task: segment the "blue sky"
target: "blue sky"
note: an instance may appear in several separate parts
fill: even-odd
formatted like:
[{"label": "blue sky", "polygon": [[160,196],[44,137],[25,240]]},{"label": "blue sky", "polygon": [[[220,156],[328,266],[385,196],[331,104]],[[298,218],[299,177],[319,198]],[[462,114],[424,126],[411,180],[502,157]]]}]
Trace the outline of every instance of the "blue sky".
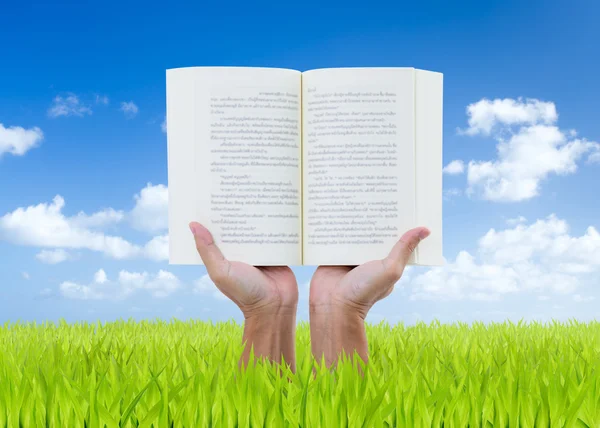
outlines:
[{"label": "blue sky", "polygon": [[[600,131],[597,71],[600,65],[599,3],[585,0],[570,8],[553,1],[507,2],[329,3],[281,3],[179,4],[105,2],[96,6],[72,1],[49,5],[12,2],[3,6],[0,39],[5,41],[0,58],[0,317],[0,322],[22,320],[110,320],[118,318],[191,317],[217,320],[242,317],[233,304],[214,294],[202,267],[169,266],[163,256],[166,182],[166,135],[161,128],[165,113],[165,69],[184,66],[219,65],[286,67],[302,70],[346,66],[410,66],[444,72],[444,164],[457,160],[444,176],[444,254],[449,264],[441,269],[411,268],[391,296],[371,309],[370,321],[473,320],[594,318],[600,295],[600,201],[596,184],[600,182]],[[298,318],[307,319],[306,285],[314,268],[294,268],[302,291]]]}]

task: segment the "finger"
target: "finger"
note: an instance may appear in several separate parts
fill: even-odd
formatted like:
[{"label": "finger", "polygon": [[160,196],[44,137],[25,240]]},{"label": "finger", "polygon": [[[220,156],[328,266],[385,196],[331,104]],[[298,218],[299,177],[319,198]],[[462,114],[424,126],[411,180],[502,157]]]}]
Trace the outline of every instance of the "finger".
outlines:
[{"label": "finger", "polygon": [[419,227],[418,228],[412,229],[405,233],[394,246],[387,257],[389,264],[403,269],[408,262],[412,253],[413,253],[420,241],[429,236],[430,232],[426,227]]},{"label": "finger", "polygon": [[230,264],[228,260],[223,255],[215,243],[212,234],[203,226],[196,222],[192,222],[188,225],[194,236],[197,250],[205,265],[208,273],[213,282],[218,283],[222,281],[228,277]]}]

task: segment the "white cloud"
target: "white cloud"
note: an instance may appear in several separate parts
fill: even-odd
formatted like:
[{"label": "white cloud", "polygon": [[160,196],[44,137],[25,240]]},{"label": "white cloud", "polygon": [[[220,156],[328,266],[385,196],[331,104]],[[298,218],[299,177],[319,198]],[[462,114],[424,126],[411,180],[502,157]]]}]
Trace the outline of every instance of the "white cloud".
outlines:
[{"label": "white cloud", "polygon": [[549,296],[543,295],[541,295],[537,297],[538,300],[543,301],[547,301],[551,299]]},{"label": "white cloud", "polygon": [[171,272],[160,270],[155,274],[150,274],[146,272],[130,272],[124,270],[120,271],[116,280],[109,280],[104,270],[100,269],[95,275],[92,283],[83,285],[68,281],[61,283],[59,287],[61,294],[65,297],[70,299],[85,300],[97,300],[110,299],[119,300],[124,299],[141,291],[144,291],[157,298],[163,298],[169,296],[182,287],[181,281]]},{"label": "white cloud", "polygon": [[152,260],[157,261],[161,261],[168,260],[169,256],[169,240],[168,235],[161,235],[153,238],[144,246],[143,251],[145,257]]},{"label": "white cloud", "polygon": [[505,222],[509,225],[512,226],[519,224],[524,223],[528,220],[523,216],[519,216],[519,217],[509,219]]},{"label": "white cloud", "polygon": [[153,276],[146,273],[147,272],[140,273],[123,271],[119,272],[118,282],[122,286],[124,294],[128,295],[138,290],[145,290],[149,292],[155,297],[166,297],[176,291],[181,287],[181,281],[171,272],[160,270],[157,274]]},{"label": "white cloud", "polygon": [[86,115],[91,115],[92,111],[90,107],[82,103],[77,95],[70,93],[64,97],[60,96],[56,96],[53,101],[51,106],[48,111],[48,117],[55,118],[65,116],[65,117],[74,116],[82,117]]},{"label": "white cloud", "polygon": [[481,300],[499,300],[506,294],[526,291],[546,294],[551,292],[561,295],[571,293],[600,271],[600,235],[595,228],[589,227],[582,236],[570,236],[567,222],[551,215],[546,218],[530,224],[519,223],[515,227],[499,231],[491,229],[478,241],[477,256],[473,256],[469,252],[461,251],[453,262],[441,267],[434,268],[410,280],[412,288],[412,299]]},{"label": "white cloud", "polygon": [[74,217],[67,217],[61,212],[65,205],[64,199],[58,194],[51,203],[41,203],[37,205],[17,209],[0,217],[0,238],[16,244],[31,246],[57,248],[86,249],[101,252],[108,256],[118,259],[124,259],[136,256],[140,249],[121,237],[106,235],[101,232],[92,230],[80,225],[90,219],[105,218],[94,214],[88,217],[81,213]]},{"label": "white cloud", "polygon": [[464,162],[461,160],[453,160],[443,168],[443,172],[449,175],[458,175],[464,173],[465,165],[464,167]]},{"label": "white cloud", "polygon": [[30,277],[29,273],[24,271],[23,273],[22,271],[22,276],[25,280],[29,280],[30,278]]},{"label": "white cloud", "polygon": [[462,190],[458,188],[452,188],[444,190],[443,195],[443,199],[446,200],[450,200],[455,197],[462,195]]},{"label": "white cloud", "polygon": [[56,249],[54,250],[43,250],[37,254],[36,253],[36,258],[43,263],[48,264],[56,264],[72,259],[72,255],[63,249]]},{"label": "white cloud", "polygon": [[161,129],[163,133],[167,133],[167,126],[166,115],[162,123],[161,124]]},{"label": "white cloud", "polygon": [[21,156],[31,149],[39,145],[44,137],[42,130],[37,127],[26,129],[18,126],[6,127],[0,122],[0,157],[5,153],[11,154],[17,156]]},{"label": "white cloud", "polygon": [[194,282],[192,290],[196,294],[209,294],[215,299],[224,301],[228,299],[216,286],[210,278],[208,274],[206,274]]},{"label": "white cloud", "polygon": [[583,140],[568,140],[565,134],[554,126],[537,125],[530,127],[522,128],[506,140],[499,139],[498,149],[498,159],[494,161],[470,161],[468,167],[468,194],[478,193],[486,200],[509,202],[527,200],[539,195],[541,182],[551,174],[566,175],[576,172],[577,168],[577,162],[588,152],[596,147],[597,143]]},{"label": "white cloud", "polygon": [[136,206],[129,212],[108,208],[89,214],[80,212],[72,216],[66,216],[63,212],[65,200],[59,194],[49,203],[43,203],[19,208],[0,216],[0,239],[14,244],[55,250],[43,250],[36,257],[44,263],[58,263],[72,258],[66,250],[83,249],[100,252],[109,257],[117,259],[145,258],[156,261],[168,260],[168,234],[156,235],[143,245],[134,244],[121,237],[106,233],[106,229],[121,223],[126,219],[137,229],[153,233],[167,229],[167,187],[162,185],[154,186],[150,184],[136,196]]},{"label": "white cloud", "polygon": [[588,227],[585,234],[579,237],[573,237],[569,235],[569,227],[566,221],[559,219],[554,214],[529,225],[520,224],[514,228],[498,232],[491,228],[479,241],[480,250],[487,256],[499,263],[515,263],[536,256],[557,268],[566,263],[587,265],[596,268],[600,267],[600,235],[594,227]]},{"label": "white cloud", "polygon": [[213,291],[216,289],[216,286],[210,278],[208,274],[206,274],[194,282],[193,287],[193,292],[197,294],[201,294]]},{"label": "white cloud", "polygon": [[410,282],[412,278],[414,267],[412,266],[406,266],[399,281],[395,283],[393,288],[391,294],[395,294],[402,295],[403,300],[408,294],[407,290],[407,286]]},{"label": "white cloud", "polygon": [[106,275],[101,268],[94,276],[94,281],[88,285],[81,285],[70,281],[66,281],[60,284],[59,289],[61,294],[68,299],[85,300],[99,300],[105,298],[103,291],[101,286],[106,282]]},{"label": "white cloud", "polygon": [[575,274],[591,273],[595,270],[594,266],[588,264],[576,263],[558,263],[557,269],[561,272]]},{"label": "white cloud", "polygon": [[474,257],[466,251],[461,251],[454,262],[442,267],[432,269],[418,276],[411,281],[414,292],[410,299],[425,299],[429,298],[447,300],[458,300],[462,299],[483,300],[484,295],[489,296],[488,300],[498,300],[502,294],[518,291],[518,275],[512,268],[484,263],[477,263]]},{"label": "white cloud", "polygon": [[60,286],[60,291],[63,296],[69,299],[84,300],[98,300],[103,298],[103,295],[92,286],[85,285],[81,285],[68,281],[64,281]]},{"label": "white cloud", "polygon": [[72,224],[78,227],[85,228],[101,228],[121,222],[125,216],[122,211],[117,211],[111,208],[107,208],[90,215],[88,215],[83,212],[78,213],[77,215],[71,218]]},{"label": "white cloud", "polygon": [[103,269],[99,269],[94,276],[94,282],[98,284],[103,284],[107,282],[107,276],[104,270]]},{"label": "white cloud", "polygon": [[595,152],[591,154],[588,158],[588,163],[600,163],[600,150],[596,150]]},{"label": "white cloud", "polygon": [[595,298],[594,296],[583,296],[579,294],[575,294],[573,297],[573,299],[574,301],[579,303],[586,302],[590,302],[596,299]]},{"label": "white cloud", "polygon": [[130,102],[121,102],[120,110],[122,111],[127,118],[131,118],[135,117],[138,113],[139,111],[138,106],[132,101],[128,101]]},{"label": "white cloud", "polygon": [[491,100],[485,98],[475,103],[469,105],[466,109],[469,127],[465,130],[459,130],[459,133],[470,135],[475,135],[479,134],[488,135],[499,125],[519,125],[550,124],[558,121],[558,115],[556,109],[555,104],[551,102],[545,102],[535,99],[497,99]]},{"label": "white cloud", "polygon": [[468,107],[469,128],[462,133],[469,135],[492,135],[497,142],[497,159],[489,161],[470,161],[468,165],[468,195],[476,194],[487,200],[505,202],[527,200],[539,195],[542,181],[552,174],[561,175],[573,174],[577,170],[579,162],[588,154],[588,161],[594,159],[600,148],[598,143],[576,138],[576,131],[563,131],[555,125],[558,117],[554,103],[535,100],[509,99],[491,101],[484,99]]},{"label": "white cloud", "polygon": [[109,104],[109,100],[108,96],[104,95],[96,94],[95,96],[95,100],[96,104],[107,105]]},{"label": "white cloud", "polygon": [[146,187],[141,190],[140,193],[135,195],[135,205],[130,214],[130,221],[135,229],[152,233],[163,231],[168,228],[168,188],[164,185],[160,184],[155,186],[148,182]]}]

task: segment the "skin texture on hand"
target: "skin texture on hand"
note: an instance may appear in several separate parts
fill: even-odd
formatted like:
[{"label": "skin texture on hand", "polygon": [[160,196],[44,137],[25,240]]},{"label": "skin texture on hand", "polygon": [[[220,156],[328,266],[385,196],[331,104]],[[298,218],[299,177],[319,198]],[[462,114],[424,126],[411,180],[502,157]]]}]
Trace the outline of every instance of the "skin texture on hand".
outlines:
[{"label": "skin texture on hand", "polygon": [[311,346],[313,354],[319,362],[324,355],[327,366],[330,366],[337,361],[339,355],[343,352],[352,356],[355,350],[365,363],[368,359],[368,346],[364,324],[368,312],[376,302],[388,296],[393,290],[395,284],[400,279],[413,251],[421,240],[426,238],[430,233],[428,229],[421,227],[410,230],[404,234],[384,259],[371,261],[357,267],[347,266],[319,266],[311,279],[309,303],[310,311]]},{"label": "skin texture on hand", "polygon": [[295,371],[295,340],[296,312],[298,300],[298,286],[291,268],[282,266],[256,267],[243,263],[227,260],[216,245],[210,232],[203,226],[193,221],[189,226],[194,236],[196,247],[206,267],[209,276],[219,290],[239,307],[245,317],[243,339],[246,344],[240,363],[247,365],[251,346],[254,346],[254,355],[268,357],[272,362],[280,363],[282,355],[292,371]]},{"label": "skin texture on hand", "polygon": [[[401,276],[412,253],[420,241],[429,235],[427,228],[416,228],[405,233],[385,259],[368,262],[358,267],[336,266],[319,266],[311,281],[309,305],[310,310],[311,349],[314,356],[320,361],[323,355],[328,366],[336,362],[342,352],[351,356],[356,351],[365,363],[368,359],[368,347],[364,322],[370,308],[378,301],[388,296]],[[194,236],[196,247],[207,269],[209,276],[216,286],[240,308],[245,318],[243,340],[246,344],[240,363],[248,363],[251,345],[257,357],[264,356],[277,363],[283,358],[295,373],[295,327],[298,298],[298,287],[293,273],[289,267],[255,267],[243,263],[228,261],[217,247],[210,232],[199,223],[191,222],[190,228]]]}]

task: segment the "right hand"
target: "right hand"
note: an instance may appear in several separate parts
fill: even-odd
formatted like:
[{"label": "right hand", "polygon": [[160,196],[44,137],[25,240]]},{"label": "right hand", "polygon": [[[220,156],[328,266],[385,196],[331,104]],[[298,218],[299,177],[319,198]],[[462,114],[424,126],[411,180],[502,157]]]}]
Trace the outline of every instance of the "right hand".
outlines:
[{"label": "right hand", "polygon": [[298,288],[295,276],[290,268],[286,266],[255,267],[244,263],[227,260],[216,245],[211,233],[203,226],[195,221],[189,225],[194,237],[197,250],[205,265],[209,276],[219,290],[238,306],[246,319],[258,315],[270,315],[285,311],[295,311],[298,303]]},{"label": "right hand", "polygon": [[348,266],[319,266],[311,279],[309,300],[312,309],[341,309],[345,312],[349,311],[357,314],[364,320],[371,307],[378,301],[388,296],[392,291],[394,286],[401,277],[405,267],[412,253],[421,240],[425,239],[431,232],[425,227],[418,227],[405,233],[395,245],[385,259],[371,261],[356,267]]}]

